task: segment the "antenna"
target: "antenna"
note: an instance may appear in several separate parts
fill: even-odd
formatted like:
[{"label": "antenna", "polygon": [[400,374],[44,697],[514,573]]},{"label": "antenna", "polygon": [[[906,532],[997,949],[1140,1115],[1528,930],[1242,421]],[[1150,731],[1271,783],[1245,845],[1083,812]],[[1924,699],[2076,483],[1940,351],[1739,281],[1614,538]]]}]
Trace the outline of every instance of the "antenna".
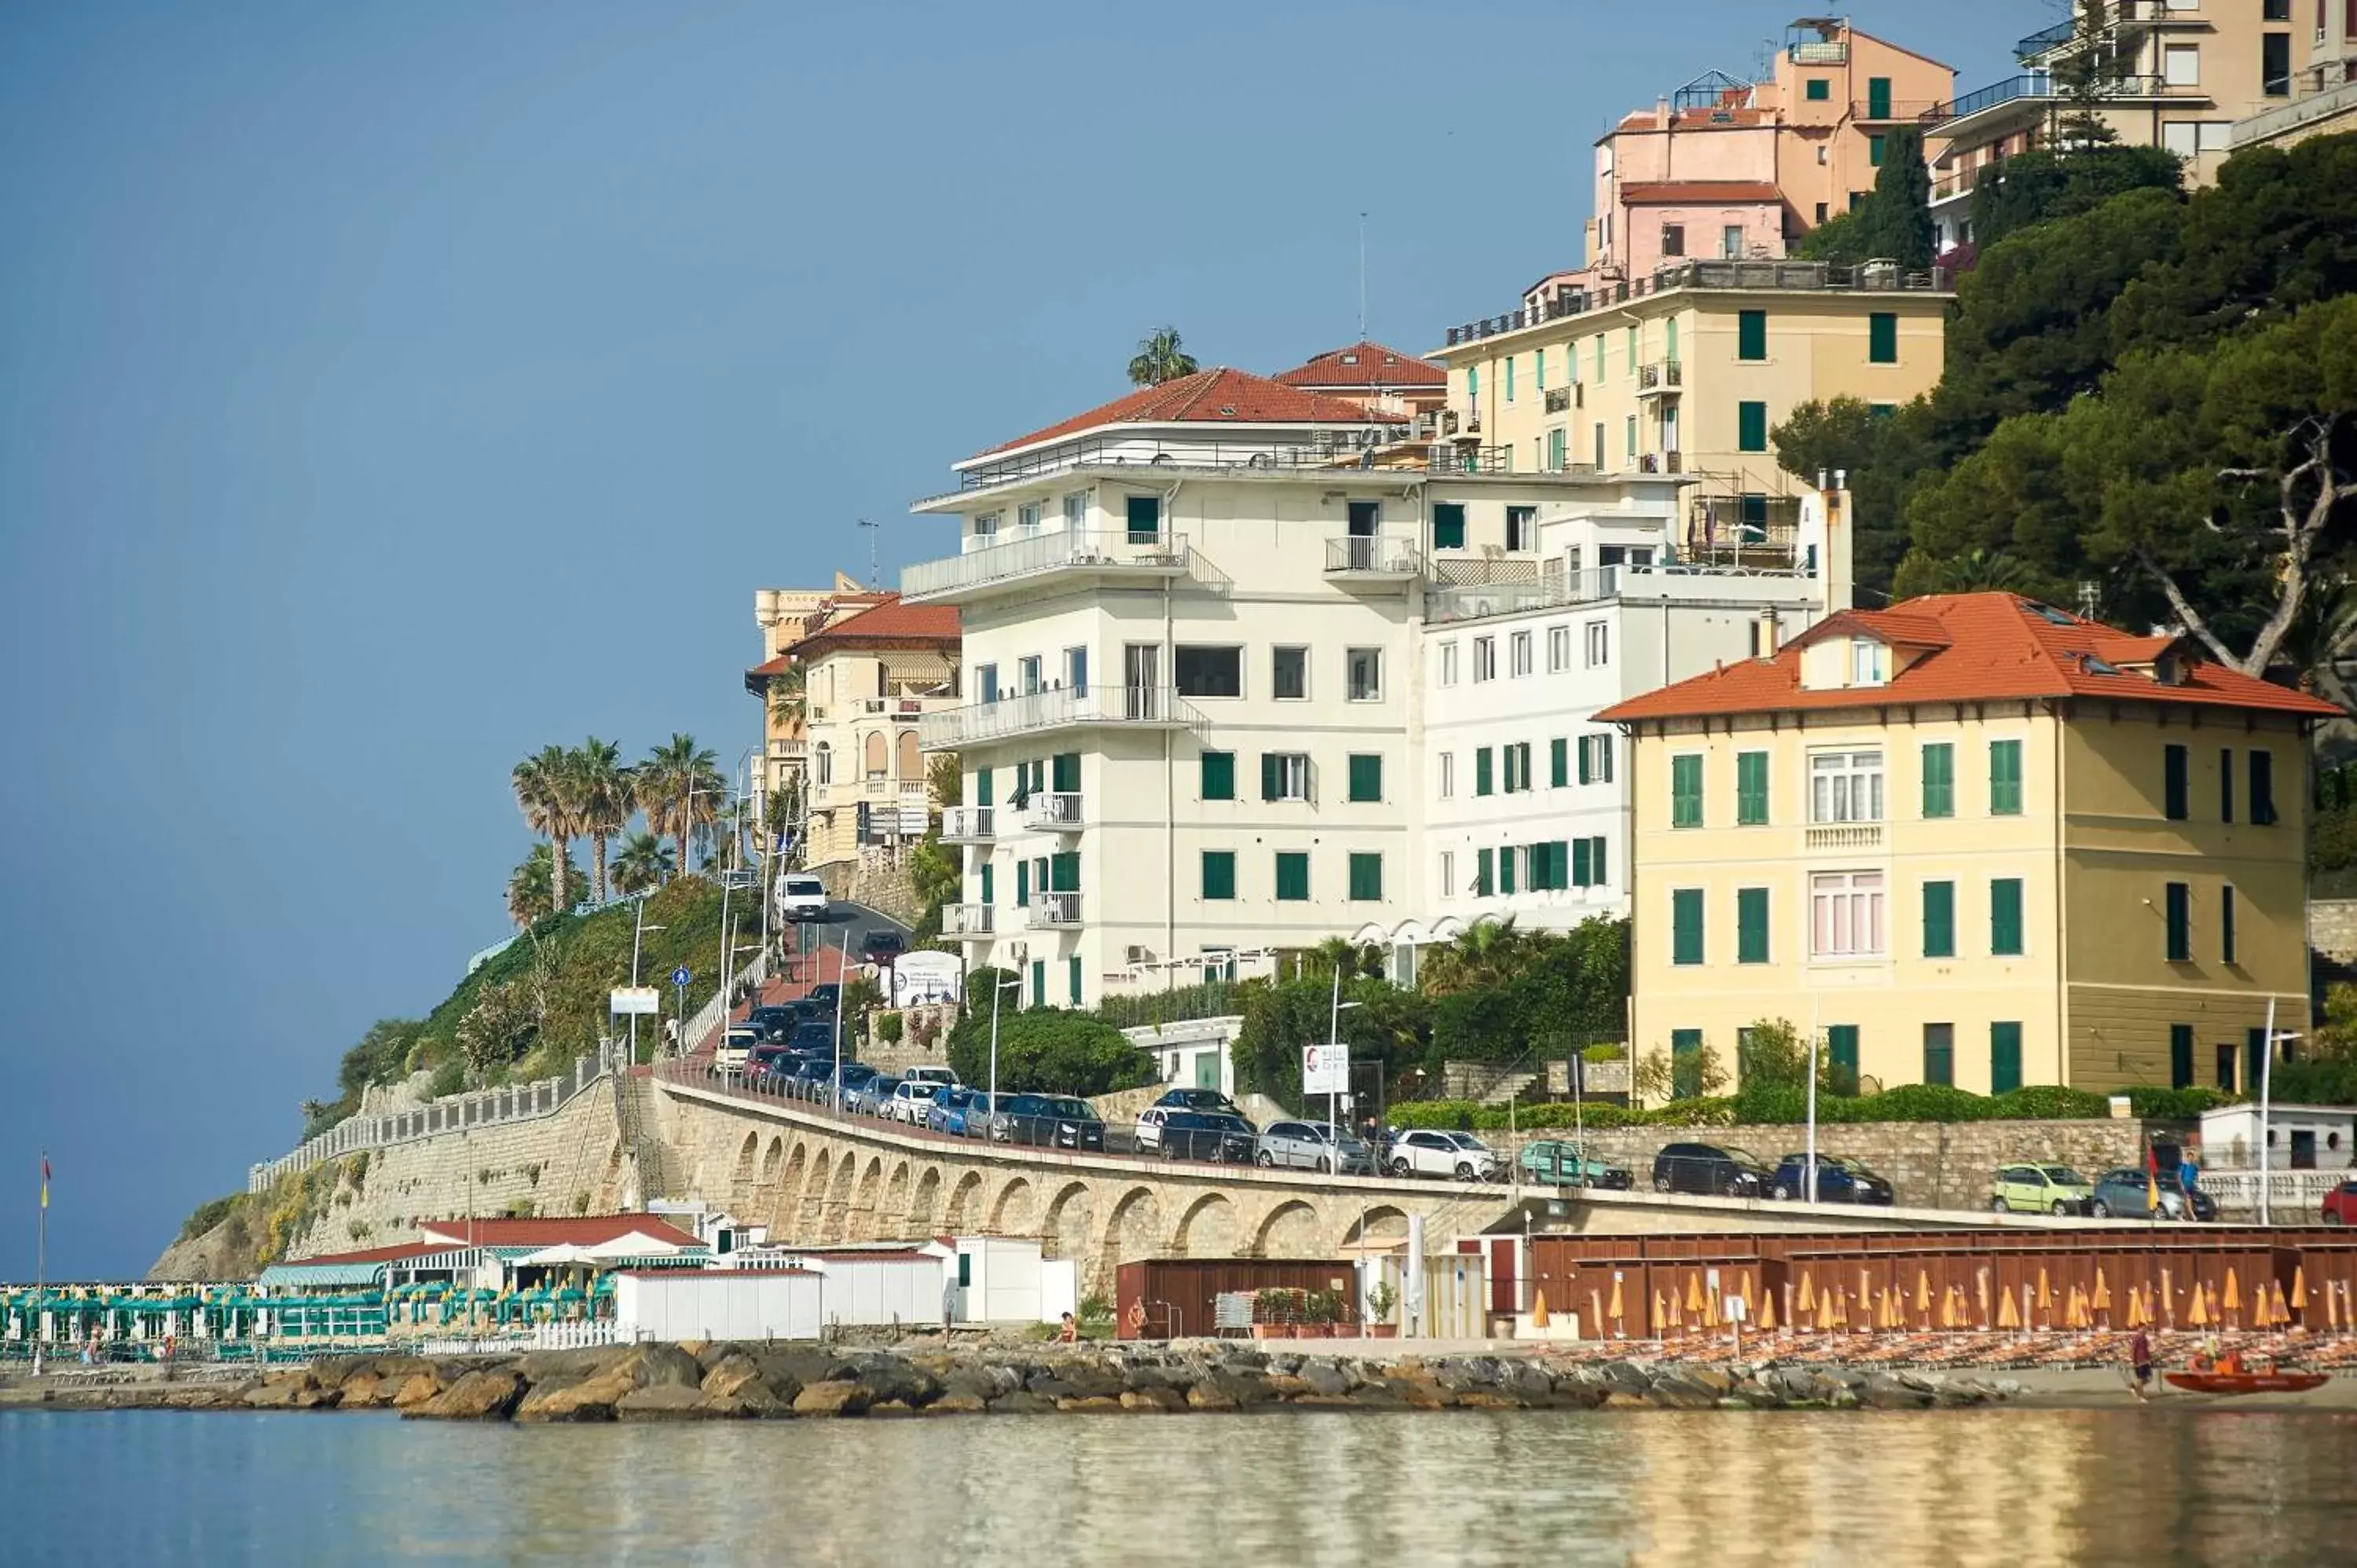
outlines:
[{"label": "antenna", "polygon": [[870,566],[869,589],[874,590],[878,586],[879,574],[877,564],[877,539],[881,524],[863,518],[857,521],[858,527],[870,532]]},{"label": "antenna", "polygon": [[2100,584],[2090,580],[2082,580],[2076,584],[2077,596],[2082,618],[2092,620],[2096,618],[2100,591]]},{"label": "antenna", "polygon": [[1367,340],[1366,229],[1367,213],[1362,210],[1359,215],[1359,296],[1358,341]]}]

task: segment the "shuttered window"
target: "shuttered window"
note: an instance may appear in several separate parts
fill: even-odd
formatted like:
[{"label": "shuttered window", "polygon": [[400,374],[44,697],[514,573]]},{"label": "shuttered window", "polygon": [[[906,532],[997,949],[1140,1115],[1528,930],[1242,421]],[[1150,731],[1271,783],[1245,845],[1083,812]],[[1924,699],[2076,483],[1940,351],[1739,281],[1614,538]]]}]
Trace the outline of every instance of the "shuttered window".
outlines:
[{"label": "shuttered window", "polygon": [[2023,883],[2018,879],[1993,879],[1990,886],[1991,953],[1996,956],[2020,956],[2024,950],[2023,908]]},{"label": "shuttered window", "polygon": [[1738,360],[1745,361],[1763,361],[1768,358],[1767,344],[1767,314],[1765,310],[1743,310],[1738,312]]},{"label": "shuttered window", "polygon": [[1383,759],[1380,755],[1354,754],[1349,758],[1349,800],[1353,802],[1380,802],[1383,799]]},{"label": "shuttered window", "polygon": [[1954,815],[1954,763],[1953,744],[1940,743],[1924,746],[1921,749],[1922,775],[1922,816],[1926,819],[1946,819]]},{"label": "shuttered window", "polygon": [[1769,913],[1770,907],[1769,890],[1765,888],[1739,888],[1737,894],[1738,925],[1737,962],[1749,964],[1765,963],[1770,961]]},{"label": "shuttered window", "polygon": [[1487,796],[1494,793],[1493,752],[1491,747],[1480,747],[1475,750],[1475,795]]},{"label": "shuttered window", "polygon": [[1990,1028],[1990,1094],[2004,1094],[2022,1086],[2022,1026],[2018,1021],[1992,1022]]},{"label": "shuttered window", "polygon": [[1204,751],[1200,757],[1200,798],[1205,800],[1232,800],[1235,797],[1234,770],[1234,753],[1223,751]]},{"label": "shuttered window", "polygon": [[1766,403],[1758,401],[1743,401],[1738,403],[1738,450],[1747,453],[1764,453],[1769,449],[1768,437],[1769,425]]},{"label": "shuttered window", "polygon": [[2249,821],[2253,825],[2263,826],[2273,825],[2278,821],[2272,789],[2272,755],[2266,750],[2255,749],[2249,755]]},{"label": "shuttered window", "polygon": [[1927,958],[1953,958],[1955,954],[1954,908],[1954,884],[1949,881],[1935,881],[1923,884],[1923,956]]},{"label": "shuttered window", "polygon": [[1672,760],[1673,811],[1672,824],[1674,828],[1701,827],[1703,821],[1702,779],[1704,758],[1698,754],[1675,757]]},{"label": "shuttered window", "polygon": [[1356,901],[1380,901],[1383,897],[1383,858],[1380,853],[1352,853],[1349,858],[1349,897]]},{"label": "shuttered window", "polygon": [[1769,754],[1762,752],[1739,753],[1737,758],[1738,800],[1737,821],[1739,825],[1761,825],[1769,822]]},{"label": "shuttered window", "polygon": [[1275,856],[1276,897],[1280,901],[1307,901],[1309,897],[1308,854],[1302,852],[1280,852]]},{"label": "shuttered window", "polygon": [[1233,900],[1236,896],[1235,856],[1232,851],[1203,851],[1201,857],[1202,897],[1208,901]]},{"label": "shuttered window", "polygon": [[2187,883],[2169,883],[2165,890],[2166,929],[2166,959],[2172,962],[2188,962],[2191,957],[2190,927],[2190,887]]},{"label": "shuttered window", "polygon": [[1437,503],[1434,508],[1434,548],[1438,549],[1465,549],[1467,537],[1465,510],[1461,503]]},{"label": "shuttered window", "polygon": [[1874,313],[1869,316],[1869,361],[1879,364],[1896,364],[1899,359],[1898,343],[1898,316],[1893,313]]},{"label": "shuttered window", "polygon": [[1991,742],[1989,749],[1990,811],[1992,815],[2018,815],[2023,811],[2022,771],[2022,743],[2017,739]]},{"label": "shuttered window", "polygon": [[2189,752],[2186,746],[2179,745],[2164,746],[2164,815],[2169,821],[2184,821],[2190,817],[2189,789]]},{"label": "shuttered window", "polygon": [[1673,938],[1672,962],[1676,965],[1700,965],[1704,961],[1704,895],[1701,889],[1676,889],[1672,892]]},{"label": "shuttered window", "polygon": [[1564,788],[1568,783],[1569,765],[1569,743],[1566,737],[1557,737],[1550,742],[1550,787]]}]

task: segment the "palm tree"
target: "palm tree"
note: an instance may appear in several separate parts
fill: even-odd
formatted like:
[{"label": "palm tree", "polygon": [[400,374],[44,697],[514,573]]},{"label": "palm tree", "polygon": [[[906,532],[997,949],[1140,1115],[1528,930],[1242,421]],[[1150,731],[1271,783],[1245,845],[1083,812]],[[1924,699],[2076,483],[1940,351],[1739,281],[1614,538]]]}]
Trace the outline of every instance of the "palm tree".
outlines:
[{"label": "palm tree", "polygon": [[2018,559],[2002,551],[1992,552],[1977,548],[1941,563],[1933,573],[1931,592],[1949,595],[1998,590],[2035,596],[2042,587],[2036,573]]},{"label": "palm tree", "polygon": [[622,842],[612,867],[612,886],[618,891],[629,895],[658,887],[675,867],[671,846],[653,832],[631,834]]},{"label": "palm tree", "polygon": [[779,725],[790,730],[800,730],[806,709],[807,670],[802,663],[791,663],[784,673],[770,678],[768,694],[772,717]]},{"label": "palm tree", "polygon": [[577,795],[573,755],[561,746],[550,746],[517,765],[511,772],[511,788],[531,828],[549,839],[554,864],[564,866],[563,885],[573,880],[568,842],[575,832]]},{"label": "palm tree", "polygon": [[697,747],[693,736],[675,732],[667,744],[651,748],[647,759],[635,769],[634,799],[653,832],[668,834],[675,841],[677,867],[683,870],[687,865],[690,835],[697,825],[716,819],[725,786],[712,751]]},{"label": "palm tree", "polygon": [[1514,970],[1529,944],[1529,939],[1516,929],[1512,916],[1501,919],[1478,921],[1448,945],[1434,949],[1420,976],[1426,993],[1437,995],[1498,983]]},{"label": "palm tree", "polygon": [[602,904],[608,897],[608,842],[626,827],[632,811],[631,770],[620,763],[619,745],[590,736],[572,754],[579,828],[592,839],[594,849],[591,875],[591,898]]},{"label": "palm tree", "polygon": [[585,890],[583,874],[568,865],[566,897],[560,902],[551,897],[551,873],[554,863],[550,843],[535,844],[524,862],[516,867],[507,886],[507,901],[511,918],[525,929],[560,908],[570,908]]},{"label": "palm tree", "polygon": [[1146,388],[1197,372],[1197,360],[1182,350],[1180,335],[1175,327],[1164,326],[1138,342],[1139,353],[1129,362],[1128,374],[1134,385]]}]

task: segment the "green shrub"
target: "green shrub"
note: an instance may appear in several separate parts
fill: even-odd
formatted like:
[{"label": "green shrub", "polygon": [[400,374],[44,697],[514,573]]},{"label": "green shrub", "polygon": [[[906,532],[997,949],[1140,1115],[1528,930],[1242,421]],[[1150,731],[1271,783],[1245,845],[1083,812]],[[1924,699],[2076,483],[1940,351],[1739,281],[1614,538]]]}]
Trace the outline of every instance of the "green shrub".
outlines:
[{"label": "green shrub", "polygon": [[1391,1125],[1405,1129],[1420,1128],[1469,1131],[1475,1127],[1477,1116],[1483,1108],[1471,1101],[1437,1100],[1393,1103],[1386,1109]]},{"label": "green shrub", "polygon": [[244,1194],[234,1194],[207,1201],[200,1205],[185,1220],[179,1233],[181,1240],[192,1240],[210,1230],[227,1219],[244,1201]]},{"label": "green shrub", "polygon": [[896,1011],[883,1014],[877,1019],[876,1031],[877,1040],[887,1045],[897,1045],[903,1039],[906,1025],[904,1015]]},{"label": "green shrub", "polygon": [[[2174,1089],[2148,1085],[2129,1087],[2114,1092],[2128,1096],[2132,1115],[2144,1120],[2195,1120],[2205,1111],[2233,1102],[2236,1097],[2212,1088],[2199,1087]],[[2109,1114],[2107,1109],[2099,1114]]]},{"label": "green shrub", "polygon": [[1915,1084],[1900,1086],[1868,1098],[1870,1112],[1860,1119],[1886,1122],[1958,1122],[1990,1119],[1988,1098],[1944,1085]]},{"label": "green shrub", "polygon": [[1611,1062],[1626,1059],[1627,1050],[1623,1045],[1608,1043],[1589,1046],[1580,1053],[1584,1060],[1593,1063]]},{"label": "green shrub", "polygon": [[467,1085],[467,1064],[462,1058],[453,1057],[442,1062],[436,1069],[427,1088],[428,1098],[438,1098],[463,1092]]},{"label": "green shrub", "polygon": [[2101,1120],[2110,1116],[2108,1097],[2089,1091],[2058,1085],[2027,1085],[1991,1099],[1992,1117],[1998,1120]]}]

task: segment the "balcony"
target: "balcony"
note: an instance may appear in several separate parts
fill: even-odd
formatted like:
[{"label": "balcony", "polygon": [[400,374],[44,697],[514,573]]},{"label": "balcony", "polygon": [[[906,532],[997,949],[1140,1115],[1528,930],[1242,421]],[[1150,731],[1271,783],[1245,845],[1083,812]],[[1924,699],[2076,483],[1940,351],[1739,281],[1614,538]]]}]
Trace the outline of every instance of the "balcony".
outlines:
[{"label": "balcony", "polygon": [[1031,590],[1045,579],[1073,579],[1105,584],[1168,581],[1188,575],[1190,564],[1189,549],[1183,534],[1114,532],[1055,532],[1022,537],[969,551],[957,556],[911,565],[903,570],[901,590],[905,601],[968,602],[996,595]]},{"label": "balcony", "polygon": [[995,908],[992,905],[971,904],[943,905],[942,913],[942,933],[946,937],[957,940],[977,940],[989,938],[995,934]]},{"label": "balcony", "polygon": [[[1953,283],[1943,268],[1913,273],[1884,265],[1846,266],[1794,260],[1767,261],[1721,260],[1686,262],[1661,268],[1651,275],[1587,290],[1565,288],[1543,304],[1447,328],[1446,347],[1455,348],[1494,337],[1612,308],[1648,295],[1683,290],[1758,292],[1948,292]],[[1941,105],[1924,117],[1929,120],[1952,106]]]},{"label": "balcony", "polygon": [[1039,793],[1031,797],[1025,812],[1025,825],[1032,831],[1058,832],[1079,832],[1083,825],[1082,797],[1078,792],[1059,791]]},{"label": "balcony", "polygon": [[1665,360],[1639,366],[1637,375],[1638,392],[1641,398],[1679,394],[1683,383],[1683,369],[1681,360]]},{"label": "balcony", "polygon": [[943,808],[941,837],[942,842],[956,843],[989,843],[995,840],[995,806],[954,806]]},{"label": "balcony", "polygon": [[1550,414],[1566,413],[1584,406],[1584,383],[1575,383],[1568,386],[1547,389],[1544,395],[1544,410]]},{"label": "balcony", "polygon": [[1027,924],[1031,929],[1057,929],[1076,928],[1081,925],[1081,894],[1075,891],[1037,893],[1027,911]]},{"label": "balcony", "polygon": [[1343,587],[1394,587],[1411,582],[1422,573],[1422,562],[1418,552],[1405,540],[1355,535],[1328,539],[1325,575]]},{"label": "balcony", "polygon": [[[2116,41],[2126,31],[2170,21],[2172,10],[2188,13],[2176,19],[2197,24],[2203,20],[2200,14],[2180,3],[2172,6],[2171,0],[2111,0],[2104,18],[2106,25],[2085,35],[2085,41]],[[2026,65],[2046,61],[2075,51],[2074,41],[2082,38],[2078,20],[2066,20],[2020,38],[2013,48],[2017,59]]]},{"label": "balcony", "polygon": [[1884,828],[1881,822],[1811,823],[1805,830],[1805,847],[1812,852],[1858,852],[1879,851],[1884,845]]},{"label": "balcony", "polygon": [[1157,730],[1193,728],[1204,724],[1203,715],[1172,688],[1113,685],[1081,689],[1057,688],[925,714],[920,723],[920,744],[927,751],[950,750],[1070,729],[1104,726]]},{"label": "balcony", "polygon": [[[1920,117],[1927,129],[1937,126],[1937,134],[1958,145],[1976,145],[2037,117],[2063,96],[2063,91],[2050,71],[2034,70],[2014,76],[1943,104],[1933,105]],[[2095,96],[2104,103],[2133,103],[2164,100],[2173,95],[2199,96],[2205,91],[2197,86],[2175,90],[2157,76],[2122,75],[2095,83]]]}]

